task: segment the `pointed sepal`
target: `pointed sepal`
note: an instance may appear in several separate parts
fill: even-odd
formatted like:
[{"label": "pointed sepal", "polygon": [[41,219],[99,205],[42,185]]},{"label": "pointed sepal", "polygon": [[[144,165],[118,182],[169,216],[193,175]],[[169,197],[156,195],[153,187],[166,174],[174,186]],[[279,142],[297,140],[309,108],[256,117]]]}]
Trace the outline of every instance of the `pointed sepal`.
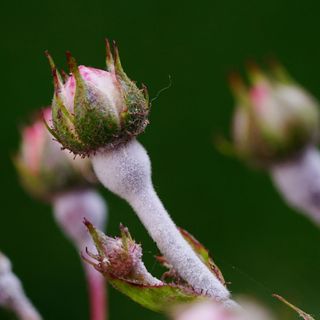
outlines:
[{"label": "pointed sepal", "polygon": [[102,148],[113,148],[120,144],[124,143],[143,132],[148,123],[149,105],[149,98],[145,88],[141,89],[127,77],[122,67],[118,50],[115,43],[111,46],[109,40],[106,40],[106,59],[107,71],[82,66],[78,66],[77,62],[70,52],[66,53],[70,74],[62,77],[58,71],[51,56],[47,55],[52,71],[54,82],[55,92],[52,104],[53,126],[52,131],[59,142],[66,148],[70,150],[76,155],[87,156]]},{"label": "pointed sepal", "polygon": [[[97,250],[97,254],[87,252],[87,256],[83,255],[83,259],[104,275],[111,285],[137,303],[148,309],[158,312],[167,312],[177,306],[185,303],[189,303],[206,298],[195,291],[189,286],[183,282],[175,281],[168,283],[159,280],[151,275],[145,267],[142,261],[142,255],[141,246],[137,244],[132,238],[127,228],[121,225],[120,228],[121,238],[111,238],[105,235],[94,227],[89,221],[85,220],[85,224],[95,244]],[[206,255],[202,252],[203,258]]]}]

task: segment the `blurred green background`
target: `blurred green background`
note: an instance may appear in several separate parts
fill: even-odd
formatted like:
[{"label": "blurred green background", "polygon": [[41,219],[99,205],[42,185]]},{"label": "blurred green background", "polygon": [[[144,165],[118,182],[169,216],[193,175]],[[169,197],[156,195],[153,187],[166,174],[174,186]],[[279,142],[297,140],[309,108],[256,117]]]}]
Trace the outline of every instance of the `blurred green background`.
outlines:
[{"label": "blurred green background", "polygon": [[[20,187],[10,158],[17,148],[19,141],[19,127],[31,112],[50,103],[53,90],[49,68],[43,53],[47,48],[62,68],[66,66],[64,52],[69,49],[82,64],[104,68],[104,37],[118,41],[124,67],[130,77],[149,86],[151,97],[168,84],[168,75],[172,77],[172,86],[153,103],[150,125],[141,139],[152,157],[154,183],[163,201],[177,223],[191,232],[210,249],[234,292],[254,295],[281,313],[279,306],[270,296],[273,292],[279,293],[315,315],[320,314],[319,292],[320,284],[320,231],[301,215],[287,207],[274,189],[267,175],[262,172],[250,170],[236,160],[224,157],[214,148],[213,137],[216,132],[227,135],[234,103],[227,85],[226,76],[233,68],[242,70],[245,60],[253,58],[260,62],[270,54],[276,55],[287,67],[292,74],[316,96],[320,99],[320,2],[307,0],[229,1],[202,0],[194,1],[123,1],[93,0],[92,1],[9,1],[1,4],[1,151],[0,155],[1,195],[0,248],[13,260],[15,272],[23,279],[26,290],[46,320],[88,319],[86,290],[78,255],[54,223],[49,206],[33,201]],[[105,190],[101,190],[109,203],[110,215],[108,230],[110,234],[117,234],[119,222],[126,224],[139,242],[143,243],[145,260],[151,271],[158,273],[153,257],[158,251],[128,205]],[[145,310],[110,288],[111,319],[163,319],[163,317]],[[11,315],[0,311],[0,319],[12,319]]]}]

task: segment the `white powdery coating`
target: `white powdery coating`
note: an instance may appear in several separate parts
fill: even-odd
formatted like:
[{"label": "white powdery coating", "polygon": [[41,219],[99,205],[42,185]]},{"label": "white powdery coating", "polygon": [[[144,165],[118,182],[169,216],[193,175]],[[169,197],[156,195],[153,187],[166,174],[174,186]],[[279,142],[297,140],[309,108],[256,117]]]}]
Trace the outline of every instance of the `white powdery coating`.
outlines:
[{"label": "white powdery coating", "polygon": [[149,158],[146,151],[140,143],[134,139],[129,142],[111,151],[104,151],[98,152],[91,157],[94,169],[98,178],[104,186],[116,194],[128,201],[135,211],[162,253],[179,273],[193,288],[202,293],[215,298],[218,301],[229,301],[230,293],[209,270],[201,261],[184,239],[171,219],[154,190],[151,179],[151,166]]},{"label": "white powdery coating", "polygon": [[20,281],[17,277],[11,270],[11,263],[5,256],[0,253],[0,306],[12,311],[16,314],[19,319],[24,320],[40,320],[42,319],[40,315],[26,296],[23,289],[22,285]]},{"label": "white powdery coating", "polygon": [[139,260],[135,266],[134,272],[134,276],[138,278],[141,277],[143,280],[144,285],[154,286],[158,286],[163,285],[163,282],[158,279],[154,277],[149,273],[142,260]]},{"label": "white powdery coating", "polygon": [[309,147],[303,151],[300,155],[289,160],[273,166],[270,171],[274,183],[291,206],[303,212],[319,225],[320,221],[320,154],[316,147]]},{"label": "white powdery coating", "polygon": [[78,249],[83,250],[87,247],[91,249],[94,247],[90,236],[83,222],[84,217],[99,229],[103,231],[107,216],[107,208],[105,200],[94,190],[90,189],[85,190],[76,190],[61,194],[56,197],[53,202],[54,212],[54,216],[59,225],[66,235],[66,236],[70,238],[74,244]]}]

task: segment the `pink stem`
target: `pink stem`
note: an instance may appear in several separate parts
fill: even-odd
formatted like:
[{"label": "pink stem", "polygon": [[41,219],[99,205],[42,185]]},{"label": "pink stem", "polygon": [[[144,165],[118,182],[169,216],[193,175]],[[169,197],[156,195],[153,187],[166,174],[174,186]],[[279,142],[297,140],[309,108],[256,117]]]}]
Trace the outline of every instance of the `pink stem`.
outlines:
[{"label": "pink stem", "polygon": [[104,277],[91,266],[85,265],[86,276],[87,278],[88,291],[90,303],[90,320],[108,320],[107,305],[107,290],[105,281]]}]

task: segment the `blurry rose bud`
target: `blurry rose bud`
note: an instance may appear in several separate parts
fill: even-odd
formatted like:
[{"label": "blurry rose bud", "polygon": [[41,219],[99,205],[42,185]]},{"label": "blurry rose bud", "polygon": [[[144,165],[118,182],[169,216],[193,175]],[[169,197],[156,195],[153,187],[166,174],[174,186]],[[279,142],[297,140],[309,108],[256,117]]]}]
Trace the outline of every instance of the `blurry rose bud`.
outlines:
[{"label": "blurry rose bud", "polygon": [[41,317],[37,311],[33,306],[30,301],[26,296],[20,281],[17,277],[12,271],[11,267],[11,263],[5,255],[0,252],[0,306],[13,312],[17,315],[18,319],[25,320],[41,320]]},{"label": "blurry rose bud", "polygon": [[[22,135],[22,142],[19,154],[16,157],[15,161],[21,180],[27,191],[38,198],[48,201],[52,204],[54,217],[61,229],[79,251],[86,247],[93,247],[92,242],[82,222],[84,216],[104,230],[107,214],[107,207],[104,199],[93,189],[93,185],[96,181],[89,159],[75,158],[70,151],[61,149],[60,143],[56,141],[47,129],[45,123],[51,126],[51,107],[43,111],[43,118],[39,118],[30,126],[24,128]],[[104,320],[106,316],[105,280],[95,269],[85,266],[86,277],[89,291],[91,320]]]},{"label": "blurry rose bud", "polygon": [[267,75],[255,66],[252,66],[249,71],[250,77],[252,81],[251,87],[248,88],[238,76],[234,76],[231,80],[231,84],[236,100],[237,104],[234,117],[233,130],[234,143],[237,154],[251,163],[264,166],[269,165],[287,158],[303,149],[308,145],[316,143],[319,135],[319,113],[317,101],[299,85],[292,80],[285,73],[280,66],[275,67],[271,73]]},{"label": "blurry rose bud", "polygon": [[66,79],[62,78],[57,70],[51,57],[47,54],[52,69],[55,91],[52,103],[53,125],[51,132],[63,146],[76,154],[84,156],[95,153],[98,149],[112,147],[128,140],[144,131],[148,122],[149,104],[146,88],[139,89],[135,83],[128,78],[122,68],[117,47],[115,43],[112,54],[108,40],[106,46],[107,52],[106,57],[107,71],[83,66],[78,66],[74,58],[67,52],[67,58],[71,74]]},{"label": "blurry rose bud", "polygon": [[[64,192],[74,188],[80,188],[94,182],[95,178],[91,168],[90,162],[86,159],[75,158],[68,150],[61,150],[61,146],[48,131],[42,118],[40,117],[32,124],[22,129],[22,140],[20,150],[14,160],[22,183],[26,190],[33,195],[42,199],[49,200],[58,193]],[[43,113],[44,118],[49,124],[51,121],[51,111],[48,107]]]},{"label": "blurry rose bud", "polygon": [[265,306],[255,299],[251,297],[245,296],[240,296],[236,298],[238,299],[237,300],[246,311],[247,316],[247,320],[275,320],[276,318],[274,314],[267,308]]},{"label": "blurry rose bud", "polygon": [[[172,318],[175,320],[248,320],[240,315],[235,314],[231,311],[224,308],[216,302],[212,301],[205,301],[201,302],[195,303],[188,305],[183,305],[179,308],[177,308],[173,314]],[[259,318],[254,320],[260,320]]]},{"label": "blurry rose bud", "polygon": [[237,300],[241,305],[244,309],[236,312],[232,310],[228,310],[217,303],[213,301],[208,300],[198,303],[187,305],[183,305],[176,309],[173,315],[173,320],[275,320],[274,316],[271,313],[258,303],[250,299],[241,297],[243,298]]}]

